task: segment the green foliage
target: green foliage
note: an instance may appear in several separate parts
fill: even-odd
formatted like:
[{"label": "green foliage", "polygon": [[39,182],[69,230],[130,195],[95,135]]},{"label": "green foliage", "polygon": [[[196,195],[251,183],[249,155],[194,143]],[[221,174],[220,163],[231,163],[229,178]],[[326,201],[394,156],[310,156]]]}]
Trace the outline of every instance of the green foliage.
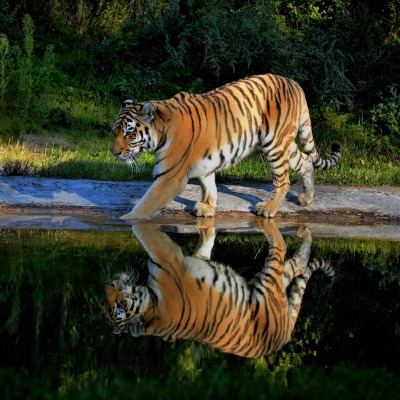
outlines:
[{"label": "green foliage", "polygon": [[[194,93],[204,92],[229,81],[256,73],[272,72],[294,78],[300,82],[315,115],[312,119],[317,147],[322,154],[328,154],[330,143],[336,141],[342,143],[345,153],[341,166],[333,171],[317,173],[317,182],[346,184],[398,184],[399,106],[398,84],[400,80],[398,28],[400,21],[395,0],[378,7],[374,1],[333,0],[231,1],[197,0],[149,1],[61,0],[54,2],[39,0],[28,6],[28,2],[0,0],[0,90],[0,146],[16,145],[27,134],[40,134],[63,138],[67,136],[74,141],[90,137],[101,138],[107,137],[121,101],[128,97],[138,101],[167,98],[182,90]],[[248,161],[221,174],[222,179],[270,180],[265,162],[260,157],[251,157]],[[7,163],[8,171],[29,171],[24,160],[11,160],[0,147],[0,164]],[[46,173],[69,174],[68,162],[46,167]],[[85,174],[98,176],[96,165],[102,156],[88,163]],[[107,148],[105,141],[98,144],[99,148]],[[127,170],[126,179],[133,178]],[[291,181],[299,182],[294,174]],[[390,167],[382,170],[382,163]]]},{"label": "green foliage", "polygon": [[344,363],[327,372],[323,368],[311,367],[300,368],[292,373],[287,386],[280,382],[274,383],[271,376],[267,376],[252,374],[242,368],[231,372],[224,362],[217,370],[205,371],[200,376],[193,380],[184,379],[177,381],[172,377],[168,379],[163,377],[139,379],[137,383],[128,378],[121,378],[106,386],[99,381],[93,384],[85,385],[79,389],[72,389],[58,393],[50,391],[50,384],[42,379],[29,376],[26,371],[19,372],[12,369],[0,369],[0,378],[4,400],[21,399],[31,400],[38,399],[42,400],[53,399],[75,399],[79,400],[120,398],[131,399],[227,399],[231,398],[242,399],[248,399],[250,395],[256,398],[267,398],[272,400],[289,399],[315,399],[320,398],[335,400],[339,397],[344,400],[356,400],[361,398],[382,399],[392,400],[397,398],[396,394],[399,389],[399,383],[396,375],[384,369],[370,368],[359,368],[349,363]]},{"label": "green foliage", "polygon": [[[188,90],[198,78],[206,89],[234,79],[255,73],[273,72],[298,79],[306,89],[310,103],[319,107],[332,106],[348,109],[360,106],[367,108],[375,101],[378,89],[385,89],[400,79],[398,61],[400,53],[399,46],[395,39],[399,18],[392,1],[379,10],[371,0],[356,4],[349,0],[311,1],[298,0],[277,2],[270,0],[259,2],[211,1],[140,1],[130,2],[95,0],[46,2],[41,0],[28,10],[26,3],[16,1],[18,13],[22,15],[24,60],[28,67],[24,85],[30,95],[31,69],[39,60],[34,57],[33,26],[25,14],[29,11],[40,26],[36,30],[42,49],[53,44],[53,51],[61,55],[59,67],[79,84],[107,96],[123,97],[129,93],[134,98],[170,96],[179,90]],[[2,0],[5,19],[12,11],[6,0]],[[46,36],[51,26],[51,43]]]},{"label": "green foliage", "polygon": [[24,52],[22,57],[18,60],[19,62],[19,79],[18,85],[19,97],[20,104],[27,108],[31,106],[32,102],[33,78],[33,63],[32,59],[33,55],[33,42],[34,26],[31,18],[28,14],[24,16],[23,23],[23,48]]},{"label": "green foliage", "polygon": [[45,381],[39,377],[33,377],[27,370],[17,371],[12,368],[0,368],[0,377],[1,387],[0,392],[3,399],[12,400],[24,399],[29,400],[48,400],[57,398],[51,392],[49,382]]},{"label": "green foliage", "polygon": [[398,147],[398,151],[400,151],[400,96],[397,92],[397,88],[394,86],[392,86],[389,91],[389,96],[385,97],[382,102],[375,105],[371,110],[371,118],[376,127],[381,131],[383,135],[387,135],[394,139]]},{"label": "green foliage", "polygon": [[46,107],[41,100],[42,93],[50,91],[53,74],[55,67],[55,57],[52,45],[47,46],[43,56],[40,60],[35,57],[34,38],[34,32],[35,30],[32,18],[28,14],[23,17],[22,47],[16,43],[9,50],[9,45],[8,38],[3,34],[0,41],[0,99],[3,112],[9,112],[30,119],[40,119]]},{"label": "green foliage", "polygon": [[[242,7],[238,10],[227,10],[215,8],[205,15],[198,25],[196,35],[198,39],[198,45],[202,44],[204,57],[203,65],[208,70],[218,79],[233,76],[246,75],[244,71],[252,71],[259,64],[260,58],[264,58],[267,53],[275,49],[275,45],[279,45],[279,37],[274,32],[274,19],[271,8],[267,2],[268,6],[257,10],[248,5]],[[264,66],[264,70],[268,69],[268,64]]]},{"label": "green foliage", "polygon": [[9,43],[7,37],[1,33],[0,38],[0,103],[1,109],[4,109],[5,103],[5,96],[7,88],[8,82],[8,78],[6,74],[7,66],[7,62],[9,50]]}]

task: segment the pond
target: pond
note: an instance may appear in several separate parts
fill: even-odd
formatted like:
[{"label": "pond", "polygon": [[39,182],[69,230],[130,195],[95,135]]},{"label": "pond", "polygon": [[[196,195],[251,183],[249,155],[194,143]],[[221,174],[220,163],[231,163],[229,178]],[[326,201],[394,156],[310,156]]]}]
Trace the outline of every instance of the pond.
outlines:
[{"label": "pond", "polygon": [[[256,218],[249,226],[222,225],[212,220],[193,220],[184,224],[146,222],[132,226],[117,224],[92,224],[91,229],[21,228],[4,228],[0,230],[0,304],[1,398],[45,399],[168,398],[181,399],[236,398],[297,398],[397,398],[400,382],[400,240],[365,239],[346,234],[346,229],[334,225],[266,222]],[[106,317],[107,311],[120,313],[118,323],[110,324]],[[129,310],[124,309],[121,294],[133,303]],[[118,292],[119,284],[126,292]],[[140,290],[142,300],[136,299]]]}]

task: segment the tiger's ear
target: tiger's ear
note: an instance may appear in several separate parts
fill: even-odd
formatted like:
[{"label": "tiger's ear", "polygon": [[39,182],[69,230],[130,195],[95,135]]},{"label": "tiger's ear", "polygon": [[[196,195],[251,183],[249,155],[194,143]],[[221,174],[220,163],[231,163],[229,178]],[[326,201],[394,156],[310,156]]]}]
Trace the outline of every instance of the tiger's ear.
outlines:
[{"label": "tiger's ear", "polygon": [[125,99],[127,100],[124,100],[122,104],[122,108],[124,108],[128,105],[135,104],[134,100],[130,99]]},{"label": "tiger's ear", "polygon": [[142,329],[143,323],[141,319],[142,318],[136,318],[133,323],[134,324],[130,325],[130,332],[133,337],[139,337],[143,335]]},{"label": "tiger's ear", "polygon": [[144,104],[142,109],[140,113],[140,117],[141,117],[143,121],[150,124],[154,119],[154,107],[152,103],[148,102]]}]

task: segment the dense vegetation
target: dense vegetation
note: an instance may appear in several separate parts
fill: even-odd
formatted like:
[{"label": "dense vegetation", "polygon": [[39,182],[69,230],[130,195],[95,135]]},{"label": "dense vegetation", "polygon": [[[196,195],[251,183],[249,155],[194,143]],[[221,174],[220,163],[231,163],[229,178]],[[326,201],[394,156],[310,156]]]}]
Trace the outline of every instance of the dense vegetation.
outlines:
[{"label": "dense vegetation", "polygon": [[[128,96],[138,100],[167,98],[180,91],[201,92],[241,77],[257,73],[271,72],[297,79],[305,90],[312,110],[316,141],[323,154],[329,150],[330,141],[337,140],[343,145],[346,154],[338,173],[318,174],[319,181],[343,184],[400,184],[400,118],[400,42],[399,35],[400,23],[399,0],[256,0],[252,1],[236,0],[38,0],[32,3],[25,0],[0,0],[0,164],[3,174],[38,174],[47,176],[78,177],[101,179],[131,179],[130,172],[113,160],[107,149],[110,143],[109,130],[121,101]],[[243,169],[227,171],[223,178],[266,179],[262,162],[255,156]]]}]

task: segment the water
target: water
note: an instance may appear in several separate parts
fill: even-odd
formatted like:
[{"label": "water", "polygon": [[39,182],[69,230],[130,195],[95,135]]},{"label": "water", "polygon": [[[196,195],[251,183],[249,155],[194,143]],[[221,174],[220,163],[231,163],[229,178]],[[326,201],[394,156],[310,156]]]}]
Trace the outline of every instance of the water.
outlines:
[{"label": "water", "polygon": [[[125,226],[92,226],[92,230],[27,229],[0,229],[0,378],[11,390],[3,398],[43,398],[43,394],[63,396],[91,393],[90,398],[108,398],[107,389],[131,393],[131,398],[154,397],[154,392],[167,399],[169,390],[176,396],[199,398],[246,397],[246,389],[258,397],[269,396],[276,388],[287,393],[297,393],[299,376],[310,376],[309,382],[321,382],[318,393],[333,379],[350,380],[348,393],[358,393],[354,382],[363,382],[364,390],[381,392],[377,371],[382,371],[386,399],[392,392],[388,382],[398,381],[400,370],[400,242],[395,240],[359,239],[351,237],[332,237],[331,227],[290,224],[257,224],[246,228],[220,227],[207,223],[202,226],[145,223],[132,228]],[[158,313],[140,316],[130,334],[113,335],[104,314],[105,282],[117,273],[134,270],[137,277],[136,284],[151,288],[153,298],[158,297]],[[243,326],[251,326],[254,315],[258,318],[255,333]],[[254,306],[268,311],[255,313]],[[264,298],[272,299],[265,308]],[[312,389],[302,387],[302,394]]]}]

